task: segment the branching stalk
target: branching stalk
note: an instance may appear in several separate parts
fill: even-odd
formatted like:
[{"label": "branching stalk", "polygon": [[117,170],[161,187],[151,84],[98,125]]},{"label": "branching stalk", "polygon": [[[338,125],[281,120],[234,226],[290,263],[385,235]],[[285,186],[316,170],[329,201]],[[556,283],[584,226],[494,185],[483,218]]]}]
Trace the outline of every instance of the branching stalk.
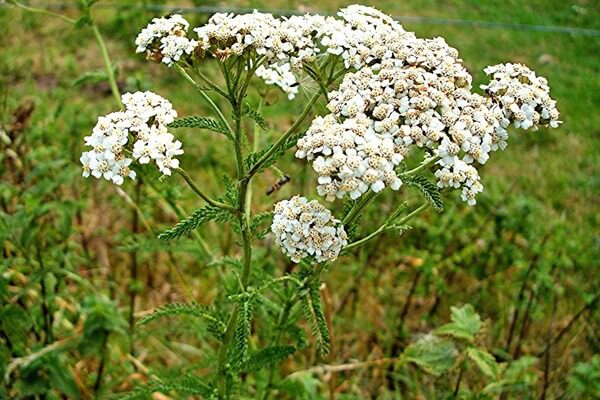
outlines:
[{"label": "branching stalk", "polygon": [[174,171],[181,175],[189,186],[195,193],[209,204],[213,206],[234,211],[235,209],[229,205],[213,199],[203,192],[193,180],[186,171],[180,168],[174,168]]},{"label": "branching stalk", "polygon": [[382,233],[390,229],[393,229],[394,225],[401,225],[407,222],[411,219],[425,210],[430,204],[426,202],[416,209],[409,214],[398,221],[392,221],[389,219],[385,222],[376,230],[370,234],[365,237],[354,242],[344,247],[346,251],[354,249],[363,245],[377,236]]},{"label": "branching stalk", "polygon": [[220,109],[209,96],[205,93],[205,89],[200,86],[187,72],[183,67],[178,64],[175,64],[175,67],[179,73],[183,76],[185,80],[189,82],[200,94],[206,101],[215,112],[221,121],[231,134],[233,131],[229,123],[223,114]]},{"label": "branching stalk", "polygon": [[77,22],[76,20],[54,12],[45,9],[32,7],[21,3],[17,1],[13,0],[9,0],[8,3],[29,12],[47,15],[58,18],[67,23],[74,24]]}]

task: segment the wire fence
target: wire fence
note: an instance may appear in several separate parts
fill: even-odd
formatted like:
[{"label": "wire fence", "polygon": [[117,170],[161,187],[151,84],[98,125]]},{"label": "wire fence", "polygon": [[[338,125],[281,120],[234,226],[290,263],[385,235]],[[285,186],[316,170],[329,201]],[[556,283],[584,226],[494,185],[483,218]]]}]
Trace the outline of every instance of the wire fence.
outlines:
[{"label": "wire fence", "polygon": [[[600,37],[600,29],[585,28],[517,23],[493,21],[488,21],[465,19],[402,15],[394,15],[393,18],[403,23],[412,23],[428,25],[444,25],[465,26],[489,29],[499,29],[521,31],[531,31],[547,33],[556,33],[583,36]],[[281,16],[303,15],[307,12],[289,9],[269,8],[231,7],[209,6],[184,6],[153,4],[139,4],[133,5],[122,2],[103,2],[96,5],[96,7],[109,8],[127,8],[166,13],[199,14],[230,13],[249,13],[255,10]],[[29,4],[50,9],[67,9],[76,7],[71,3],[43,1],[45,2],[28,2]],[[320,12],[323,16],[334,15],[334,13]],[[7,6],[7,4],[0,4],[0,6]]]}]

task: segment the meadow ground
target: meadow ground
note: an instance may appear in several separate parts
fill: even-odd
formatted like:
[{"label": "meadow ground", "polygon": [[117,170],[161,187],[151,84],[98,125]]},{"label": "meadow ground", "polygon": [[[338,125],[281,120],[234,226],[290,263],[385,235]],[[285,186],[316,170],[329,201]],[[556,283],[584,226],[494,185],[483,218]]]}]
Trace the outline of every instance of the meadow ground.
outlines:
[{"label": "meadow ground", "polygon": [[[512,133],[507,151],[495,154],[482,173],[485,188],[476,207],[467,207],[452,193],[442,214],[429,211],[402,236],[387,234],[352,256],[343,257],[325,277],[324,301],[332,336],[332,351],[326,363],[334,365],[392,357],[411,340],[447,322],[451,306],[471,303],[484,321],[485,335],[479,340],[499,361],[522,355],[536,356],[535,383],[521,395],[526,398],[573,396],[578,386],[583,399],[599,395],[600,314],[598,310],[600,243],[600,36],[531,30],[521,25],[493,27],[443,23],[435,18],[600,29],[600,4],[594,1],[478,1],[388,0],[370,3],[391,15],[430,17],[421,21],[408,20],[402,24],[422,37],[441,36],[459,51],[477,86],[485,80],[483,67],[507,61],[524,63],[548,80],[564,122],[559,129]],[[90,293],[103,293],[113,300],[126,325],[167,301],[212,302],[217,296],[218,275],[205,251],[189,238],[177,245],[158,244],[153,235],[178,221],[168,202],[181,203],[184,214],[198,206],[187,192],[157,181],[140,187],[128,182],[119,190],[107,183],[79,177],[82,142],[100,115],[113,111],[113,99],[101,72],[103,59],[89,30],[72,27],[55,18],[0,6],[0,129],[12,139],[0,144],[1,239],[4,244],[0,283],[0,375],[6,374],[9,361],[73,336],[85,329],[75,316],[87,308],[111,307],[90,298]],[[50,383],[64,393],[105,394],[125,391],[160,370],[203,371],[209,346],[197,321],[176,322],[127,329],[103,345],[105,357],[84,349],[67,347],[46,363],[31,363],[5,381],[7,394],[40,395]],[[134,37],[157,12],[141,8],[148,1],[99,3],[93,11],[118,70],[118,85],[123,91],[152,90],[170,99],[180,115],[209,114],[199,97],[175,72],[135,54]],[[212,194],[222,186],[219,171],[235,168],[225,142],[201,131],[178,130],[186,150],[181,163]],[[400,396],[386,377],[387,366],[373,366],[333,374],[305,373],[304,385],[326,382],[315,391],[353,398]],[[255,185],[256,212],[266,211],[270,204],[299,192],[314,198],[314,173],[290,153],[277,166],[293,180],[269,198],[263,191],[278,178],[268,172]],[[310,93],[309,87],[292,103],[274,90],[263,113],[270,126],[259,138],[265,145],[288,127]],[[395,371],[407,397],[438,398],[456,383],[459,373],[437,380],[423,377],[415,370]],[[226,6],[333,12],[348,2],[268,1],[229,1]],[[235,238],[215,225],[206,225],[198,232],[211,251],[236,254]],[[386,192],[379,206],[367,209],[364,221],[380,221],[382,211],[391,211],[405,197]],[[284,364],[283,372],[302,370],[315,364],[310,347]],[[264,269],[281,274],[288,264],[267,246]],[[466,370],[464,380],[474,393],[484,386],[476,371]],[[188,14],[193,26],[203,23],[208,15]],[[54,11],[76,17],[76,8],[58,8]],[[130,333],[136,358],[128,357]],[[181,1],[156,2],[169,5],[192,4]],[[60,373],[47,366],[55,363],[63,369]],[[135,312],[130,314],[131,298],[135,299]],[[129,207],[133,198],[140,210]]]}]

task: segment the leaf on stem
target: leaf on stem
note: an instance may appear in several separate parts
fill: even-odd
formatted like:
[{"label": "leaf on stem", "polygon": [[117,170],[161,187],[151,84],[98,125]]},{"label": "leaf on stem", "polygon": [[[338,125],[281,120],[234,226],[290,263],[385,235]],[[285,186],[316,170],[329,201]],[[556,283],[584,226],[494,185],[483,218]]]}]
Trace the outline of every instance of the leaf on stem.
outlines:
[{"label": "leaf on stem", "polygon": [[451,307],[451,323],[446,324],[437,329],[436,333],[439,334],[452,336],[460,339],[464,339],[469,341],[473,341],[475,336],[479,331],[482,325],[482,322],[480,317],[475,311],[472,305],[467,304],[460,308]]},{"label": "leaf on stem", "polygon": [[423,196],[431,205],[437,212],[443,211],[444,207],[442,197],[439,188],[433,183],[428,180],[424,176],[420,175],[403,176],[402,178],[403,182],[410,186],[417,188]]},{"label": "leaf on stem", "polygon": [[174,227],[159,234],[158,238],[162,240],[168,240],[177,239],[182,236],[189,233],[204,223],[210,221],[225,222],[232,221],[233,215],[230,210],[228,210],[210,205],[207,205],[197,210],[188,217],[179,221]]},{"label": "leaf on stem", "polygon": [[[260,168],[255,172],[258,173],[263,171],[277,162],[285,153],[288,150],[295,146],[298,140],[305,135],[306,131],[301,131],[291,135],[273,151],[273,153],[261,163]],[[260,159],[272,149],[269,147],[256,152],[252,153],[247,156],[245,160],[245,164],[248,170],[251,170]]]},{"label": "leaf on stem", "polygon": [[156,309],[149,315],[141,319],[138,323],[138,325],[144,325],[152,321],[162,318],[183,315],[187,315],[200,318],[206,320],[208,324],[207,329],[210,333],[218,339],[221,340],[226,329],[226,325],[221,319],[219,315],[213,310],[210,307],[193,302],[189,303],[171,303]]},{"label": "leaf on stem", "polygon": [[450,369],[454,364],[457,357],[458,353],[454,345],[451,341],[444,340],[432,335],[428,335],[407,347],[402,355],[400,359],[400,363],[410,362],[415,364],[427,373],[438,376]]},{"label": "leaf on stem", "polygon": [[225,125],[221,122],[214,119],[208,117],[196,116],[187,116],[185,117],[178,118],[169,125],[170,128],[176,128],[187,127],[205,129],[218,133],[225,135],[229,140],[233,140],[229,131]]},{"label": "leaf on stem", "polygon": [[250,226],[251,232],[254,239],[261,240],[266,236],[270,230],[270,226],[268,223],[272,220],[273,212],[264,212],[256,215],[252,218]]},{"label": "leaf on stem", "polygon": [[240,302],[238,306],[239,308],[237,324],[234,336],[234,342],[230,352],[230,361],[233,367],[238,370],[242,368],[247,359],[249,339],[251,332],[252,310],[253,303],[252,298],[245,298],[244,301]]},{"label": "leaf on stem", "polygon": [[280,363],[294,353],[296,349],[292,346],[269,346],[258,351],[249,356],[247,360],[242,367],[243,372],[256,372],[263,368]]},{"label": "leaf on stem", "polygon": [[471,347],[467,349],[467,355],[479,368],[486,376],[492,379],[498,379],[499,374],[500,370],[499,365],[491,354],[484,349]]},{"label": "leaf on stem", "polygon": [[268,129],[268,126],[263,116],[255,109],[248,103],[246,103],[243,110],[242,115],[247,117],[255,121],[258,126],[264,130]]},{"label": "leaf on stem", "polygon": [[[360,221],[361,219],[359,214],[358,217],[348,223],[344,225],[344,229],[348,237],[348,240],[350,243],[354,241],[358,238]],[[346,200],[343,205],[343,214],[344,216],[348,215],[356,203],[356,200]]]},{"label": "leaf on stem", "polygon": [[301,293],[302,306],[305,316],[309,323],[313,335],[316,341],[317,351],[320,358],[322,359],[326,358],[329,352],[330,344],[330,336],[325,317],[323,311],[320,294],[317,284],[311,285]]}]

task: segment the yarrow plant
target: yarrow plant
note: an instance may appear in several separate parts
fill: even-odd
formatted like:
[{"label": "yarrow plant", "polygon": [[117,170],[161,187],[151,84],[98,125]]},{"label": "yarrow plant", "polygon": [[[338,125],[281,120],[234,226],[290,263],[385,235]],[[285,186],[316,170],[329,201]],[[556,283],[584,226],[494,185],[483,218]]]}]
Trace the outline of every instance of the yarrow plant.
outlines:
[{"label": "yarrow plant", "polygon": [[[177,71],[200,95],[215,115],[178,117],[169,101],[149,91],[122,95],[123,109],[99,118],[85,144],[92,149],[82,154],[83,176],[102,177],[119,185],[127,178],[135,179],[141,164],[154,163],[164,176],[177,171],[196,194],[208,204],[158,236],[166,241],[185,235],[207,221],[228,222],[239,235],[240,253],[235,257],[225,254],[213,263],[237,267],[238,286],[217,314],[181,305],[157,311],[159,316],[184,312],[201,315],[211,322],[218,344],[214,357],[215,367],[205,386],[208,394],[227,399],[242,376],[288,357],[297,348],[284,345],[285,331],[301,319],[294,310],[299,303],[314,336],[320,357],[328,353],[329,336],[318,291],[321,272],[342,254],[349,252],[388,230],[407,230],[406,223],[428,207],[442,210],[443,189],[459,189],[462,200],[473,206],[483,187],[479,171],[493,152],[506,149],[509,127],[534,130],[541,126],[556,128],[561,121],[546,80],[521,64],[501,64],[484,69],[492,80],[481,87],[482,93],[473,91],[471,74],[464,67],[458,53],[441,38],[423,39],[405,30],[397,21],[373,8],[355,5],[340,10],[336,17],[309,15],[277,18],[262,12],[239,15],[220,13],[212,16],[204,26],[192,28],[180,14],[154,19],[135,39],[136,51]],[[179,164],[177,157],[183,153],[182,144],[169,130],[183,127],[208,129],[224,136],[233,146],[235,177],[226,178],[224,194],[215,198],[205,192]],[[310,162],[316,175],[315,191],[327,204],[311,198],[312,191],[269,206],[272,212],[253,214],[252,185],[255,176],[273,168],[285,153],[295,148],[295,157]],[[286,132],[275,132],[273,141],[261,149],[259,137],[246,130],[242,120],[252,118],[260,128],[269,130],[257,106],[253,106],[251,87],[275,86],[291,100],[311,96]],[[424,198],[423,204],[402,204],[367,236],[356,237],[357,223],[363,209],[387,188],[396,192],[408,186],[418,188]],[[253,313],[270,288],[285,298],[273,319],[276,335],[261,335],[268,347],[250,348]],[[269,221],[276,245],[298,267],[274,277],[260,270],[256,243],[268,241],[263,224]],[[277,387],[276,376],[271,372],[266,382],[256,389],[267,399]],[[337,219],[333,208],[335,199],[342,199],[346,206]],[[313,112],[321,95],[327,101],[327,110]],[[215,79],[206,67],[215,63],[221,76]]]}]

